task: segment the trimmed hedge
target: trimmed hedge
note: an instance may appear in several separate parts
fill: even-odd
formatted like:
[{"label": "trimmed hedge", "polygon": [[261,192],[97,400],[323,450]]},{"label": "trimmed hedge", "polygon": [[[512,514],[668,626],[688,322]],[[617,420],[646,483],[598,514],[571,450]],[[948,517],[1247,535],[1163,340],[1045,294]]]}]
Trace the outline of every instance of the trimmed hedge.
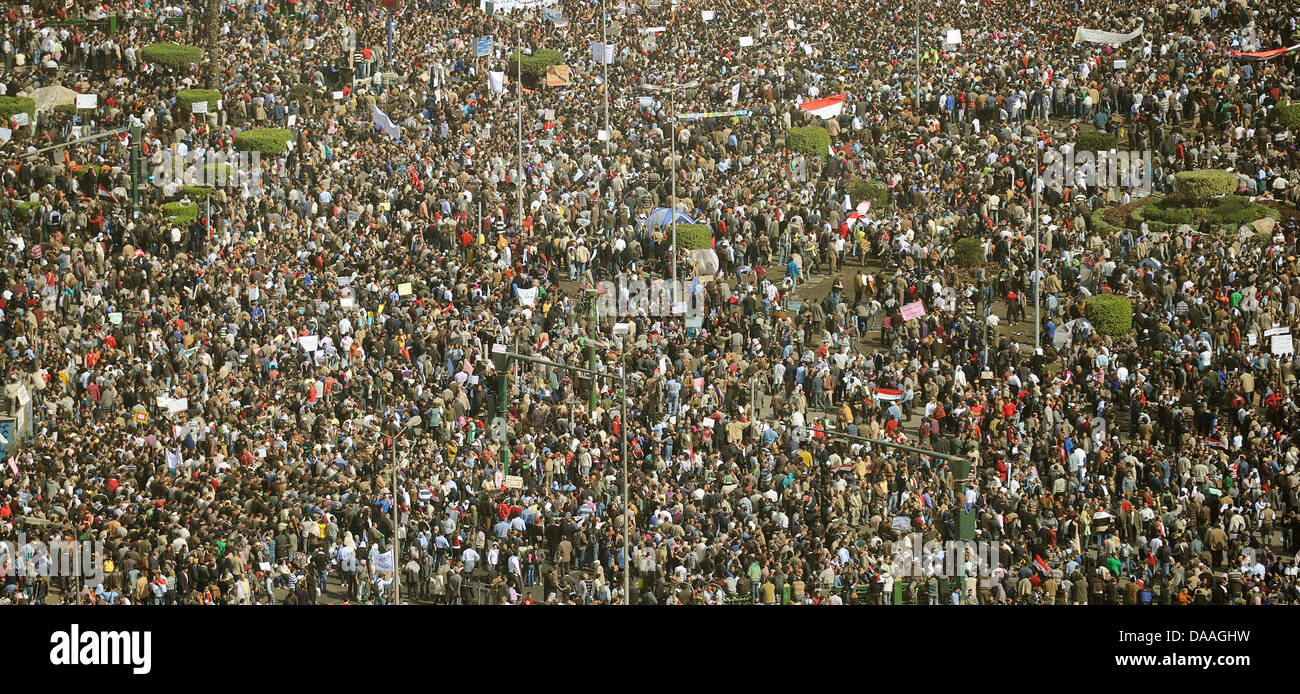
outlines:
[{"label": "trimmed hedge", "polygon": [[831,142],[829,133],[825,128],[818,126],[808,126],[804,127],[794,127],[789,131],[786,142],[789,149],[811,156],[817,156],[824,161],[828,156],[828,150]]},{"label": "trimmed hedge", "polygon": [[193,198],[204,199],[216,193],[215,189],[211,187],[192,185],[184,185],[181,189],[181,194]]},{"label": "trimmed hedge", "polygon": [[849,193],[851,205],[855,207],[859,203],[864,200],[871,201],[871,212],[883,212],[887,207],[889,199],[888,188],[881,182],[868,179],[856,179],[849,185]]},{"label": "trimmed hedge", "polygon": [[312,99],[317,92],[314,84],[299,83],[290,88],[289,95],[290,99],[302,102]]},{"label": "trimmed hedge", "polygon": [[199,62],[202,57],[202,52],[198,47],[169,43],[155,43],[144,47],[141,54],[143,62],[162,65],[177,70],[183,70]]},{"label": "trimmed hedge", "polygon": [[1099,334],[1113,336],[1125,336],[1132,332],[1132,322],[1133,312],[1131,300],[1126,297],[1112,294],[1099,294],[1088,299],[1085,304],[1085,316]]},{"label": "trimmed hedge", "polygon": [[531,55],[521,54],[518,50],[509,57],[507,68],[507,75],[514,76],[522,74],[524,79],[536,81],[545,79],[547,66],[563,64],[563,55],[558,51],[547,49],[539,49]]},{"label": "trimmed hedge", "polygon": [[1287,127],[1300,127],[1300,103],[1289,103],[1291,104],[1280,105],[1276,106],[1276,111],[1279,122]]},{"label": "trimmed hedge", "polygon": [[1236,191],[1236,176],[1229,171],[1210,169],[1195,170],[1175,173],[1175,188],[1176,192],[1195,203],[1203,203],[1217,196],[1230,194]]},{"label": "trimmed hedge", "polygon": [[233,164],[226,163],[220,164],[216,163],[204,164],[202,182],[208,187],[217,186],[234,185],[237,174],[237,171]]},{"label": "trimmed hedge", "polygon": [[155,64],[178,70],[184,70],[201,61],[203,53],[199,47],[170,43],[156,43],[143,47],[141,54],[142,60],[146,63]]},{"label": "trimmed hedge", "polygon": [[1253,202],[1247,196],[1227,195],[1210,201],[1211,206],[1193,206],[1187,199],[1177,196],[1153,199],[1151,203],[1134,209],[1129,213],[1128,222],[1136,230],[1145,219],[1152,231],[1161,232],[1176,228],[1184,224],[1197,228],[1203,220],[1208,220],[1213,228],[1235,232],[1239,227],[1266,217],[1280,219],[1280,214],[1275,208]]},{"label": "trimmed hedge", "polygon": [[977,238],[967,237],[958,240],[954,246],[954,260],[960,266],[966,268],[973,268],[978,267],[986,262],[985,250],[981,241]]},{"label": "trimmed hedge", "polygon": [[33,201],[19,202],[14,206],[15,212],[15,217],[20,220],[26,221],[30,221],[35,211],[41,206],[42,202],[38,201]]},{"label": "trimmed hedge", "polygon": [[235,148],[240,151],[254,151],[266,154],[282,154],[288,151],[287,143],[294,139],[294,135],[290,130],[281,128],[264,128],[241,131],[235,136]]},{"label": "trimmed hedge", "polygon": [[[677,240],[681,247],[688,250],[713,249],[713,233],[711,227],[706,224],[677,224],[676,231]],[[671,224],[665,228],[671,236]]]},{"label": "trimmed hedge", "polygon": [[1117,138],[1112,134],[1107,132],[1095,130],[1079,132],[1076,138],[1076,151],[1088,151],[1092,152],[1107,151],[1116,147],[1117,143]]},{"label": "trimmed hedge", "polygon": [[25,97],[13,97],[5,96],[0,98],[0,119],[3,123],[3,127],[11,127],[12,119],[14,115],[24,112],[28,114],[29,122],[34,122],[36,109],[34,99]]},{"label": "trimmed hedge", "polygon": [[218,102],[221,96],[220,91],[213,89],[187,89],[179,92],[177,96],[178,100],[183,104],[185,113],[190,113],[192,104],[202,101],[207,101],[208,105],[208,112],[215,112],[218,107]]},{"label": "trimmed hedge", "polygon": [[181,226],[186,227],[194,223],[198,216],[199,212],[199,206],[193,203],[171,202],[163,205],[163,211],[168,221]]},{"label": "trimmed hedge", "polygon": [[1120,233],[1123,229],[1115,226],[1104,220],[1104,213],[1107,208],[1099,208],[1092,213],[1090,220],[1093,229],[1104,235],[1108,235]]}]

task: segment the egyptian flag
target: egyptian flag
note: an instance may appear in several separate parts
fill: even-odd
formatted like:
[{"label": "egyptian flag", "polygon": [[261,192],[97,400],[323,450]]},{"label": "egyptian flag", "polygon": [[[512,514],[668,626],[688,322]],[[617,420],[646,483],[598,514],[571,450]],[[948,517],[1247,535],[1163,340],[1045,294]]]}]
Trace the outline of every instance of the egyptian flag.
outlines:
[{"label": "egyptian flag", "polygon": [[1283,55],[1300,50],[1300,43],[1290,47],[1267,50],[1268,51],[1248,52],[1229,51],[1229,54],[1234,57],[1250,58],[1262,60],[1268,60]]},{"label": "egyptian flag", "polygon": [[833,473],[846,472],[850,471],[852,469],[852,465],[848,463],[842,463],[837,465],[831,466],[831,470]]},{"label": "egyptian flag", "polygon": [[813,101],[798,103],[799,108],[803,109],[825,120],[838,117],[843,111],[846,94],[840,94]]},{"label": "egyptian flag", "polygon": [[101,183],[98,187],[98,195],[102,197],[107,197],[115,203],[119,203],[118,199],[114,196],[112,192],[107,188],[103,185]]},{"label": "egyptian flag", "polygon": [[877,388],[874,392],[874,397],[880,400],[891,401],[900,400],[904,392],[900,390],[887,388]]},{"label": "egyptian flag", "polygon": [[1051,570],[1046,561],[1039,555],[1035,555],[1034,565],[1048,577],[1052,575]]}]

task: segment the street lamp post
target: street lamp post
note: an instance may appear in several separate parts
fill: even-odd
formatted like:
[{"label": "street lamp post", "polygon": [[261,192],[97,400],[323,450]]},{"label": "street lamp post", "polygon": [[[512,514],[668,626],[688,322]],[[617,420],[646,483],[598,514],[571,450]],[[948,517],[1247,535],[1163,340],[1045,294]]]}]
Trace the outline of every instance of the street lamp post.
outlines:
[{"label": "street lamp post", "polygon": [[1033,186],[1034,235],[1035,241],[1035,269],[1032,277],[1031,288],[1034,293],[1035,309],[1035,341],[1036,355],[1041,349],[1041,284],[1042,280],[1040,251],[1041,247],[1040,235],[1039,184],[1041,150],[1035,148],[1035,164]]},{"label": "street lamp post", "polygon": [[670,211],[671,233],[670,255],[671,277],[671,283],[669,288],[671,301],[675,304],[676,300],[677,276],[677,219],[676,178],[677,174],[675,146],[676,138],[676,122],[678,118],[675,107],[675,95],[678,90],[692,89],[700,85],[696,79],[686,83],[675,83],[668,85],[658,85],[642,84],[643,89],[658,92],[668,91],[670,96],[670,129],[669,136],[671,140],[670,170],[669,174],[671,178],[670,186],[671,206]]},{"label": "street lamp post", "polygon": [[522,228],[524,218],[523,187],[525,179],[523,167],[522,148],[522,136],[523,132],[522,123],[522,40],[521,36],[524,22],[520,21],[515,24],[517,49],[516,54],[517,73],[516,88],[518,165],[518,179],[516,183],[518,210],[517,228]]},{"label": "street lamp post", "polygon": [[[588,374],[595,389],[595,378],[605,378],[618,383],[621,387],[623,404],[621,415],[620,437],[623,497],[622,498],[624,561],[624,604],[630,604],[630,521],[628,517],[630,506],[628,459],[627,452],[630,411],[630,398],[628,393],[626,376],[599,372],[593,369],[582,368],[508,351],[502,345],[493,347],[494,358],[499,360],[498,369],[502,369],[509,361],[521,361],[568,371]],[[595,345],[607,349],[609,345]]]},{"label": "street lamp post", "polygon": [[609,110],[609,99],[610,87],[608,74],[609,54],[610,48],[607,35],[607,16],[605,0],[602,0],[602,48],[601,59],[603,71],[604,116],[606,137],[605,144],[605,154],[609,155],[612,142],[612,133],[610,129]]}]

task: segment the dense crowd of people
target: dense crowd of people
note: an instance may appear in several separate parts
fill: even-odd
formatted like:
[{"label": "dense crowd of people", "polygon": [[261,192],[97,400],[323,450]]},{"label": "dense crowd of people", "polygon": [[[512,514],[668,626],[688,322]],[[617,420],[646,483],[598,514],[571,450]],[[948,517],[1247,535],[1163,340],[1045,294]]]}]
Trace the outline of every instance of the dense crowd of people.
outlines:
[{"label": "dense crowd of people", "polygon": [[[1232,54],[1293,45],[1296,7],[1277,3],[1038,0],[925,4],[703,0],[547,4],[512,10],[436,0],[401,3],[391,36],[379,3],[222,2],[215,50],[209,50],[202,8],[143,10],[135,3],[35,3],[6,10],[0,90],[12,97],[55,85],[98,96],[95,109],[48,109],[0,145],[0,222],[8,242],[0,282],[0,369],[30,400],[32,431],[8,441],[0,500],[1,601],[113,604],[444,603],[509,604],[1298,603],[1300,419],[1292,354],[1273,354],[1271,331],[1297,328],[1296,139],[1278,110],[1297,94],[1294,53],[1260,61]],[[1207,168],[1233,171],[1236,190],[1275,211],[1265,222],[1235,228],[1107,225],[1099,211],[1174,190],[1176,172]],[[288,152],[261,156],[256,179],[203,192],[151,182],[131,205],[130,147],[155,166],[168,153],[235,153],[235,133],[264,126],[291,130]],[[1114,135],[1118,149],[1150,153],[1146,190],[1079,177],[1051,181],[1040,162],[1097,128]],[[697,320],[586,289],[675,275],[705,297]],[[94,579],[47,575],[33,542],[101,542],[105,554]],[[509,71],[514,48],[559,51],[572,83],[553,87]],[[1133,331],[1105,335],[1085,319],[1084,302],[1106,293],[1132,299]],[[697,255],[672,246],[672,219],[709,224],[719,267],[702,278]],[[167,41],[206,49],[191,71],[146,62],[143,47]],[[916,540],[978,542],[946,572],[920,561]],[[791,127],[825,126],[827,155],[791,150]],[[599,377],[518,359],[496,370],[492,347],[583,369],[594,351]],[[195,86],[219,89],[221,107],[195,115],[176,93]],[[843,112],[823,120],[798,104],[845,93]],[[1079,29],[1142,34],[1119,45],[1074,40]],[[989,262],[965,268],[956,252],[961,239],[978,239]],[[858,182],[877,181],[887,199],[859,215]],[[137,125],[143,141],[77,138]],[[177,218],[174,203],[200,202],[194,219]],[[612,44],[612,63],[597,62],[597,41]],[[492,38],[491,54],[476,57],[479,36]],[[376,128],[376,108],[401,131]],[[745,109],[750,115],[676,117]],[[493,422],[504,409],[506,444]]]}]

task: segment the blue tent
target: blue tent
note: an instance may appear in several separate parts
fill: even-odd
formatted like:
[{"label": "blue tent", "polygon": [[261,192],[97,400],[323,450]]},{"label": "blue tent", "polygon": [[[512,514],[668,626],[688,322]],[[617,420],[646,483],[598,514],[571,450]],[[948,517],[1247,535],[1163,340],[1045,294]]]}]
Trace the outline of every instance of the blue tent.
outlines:
[{"label": "blue tent", "polygon": [[[646,222],[647,229],[653,229],[659,226],[668,225],[673,222],[674,211],[668,208],[664,208],[660,207],[653,210],[648,216]],[[696,223],[691,217],[682,212],[675,212],[677,224],[692,224]]]}]

